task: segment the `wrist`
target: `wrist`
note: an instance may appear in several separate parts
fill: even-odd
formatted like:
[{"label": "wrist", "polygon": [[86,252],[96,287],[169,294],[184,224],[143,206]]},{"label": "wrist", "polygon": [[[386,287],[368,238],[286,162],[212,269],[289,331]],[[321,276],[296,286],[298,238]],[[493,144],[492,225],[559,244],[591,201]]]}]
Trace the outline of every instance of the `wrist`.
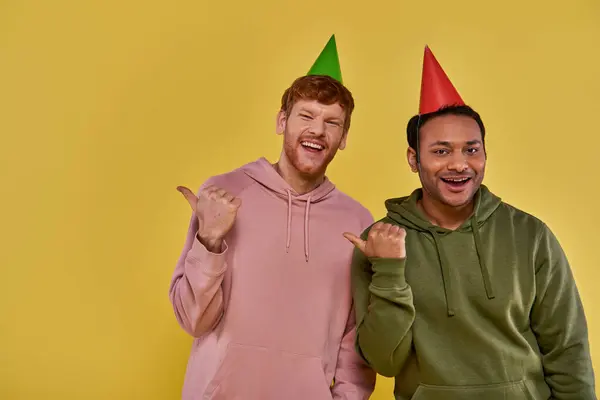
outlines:
[{"label": "wrist", "polygon": [[370,260],[372,265],[373,275],[372,280],[375,285],[381,287],[397,287],[406,285],[405,274],[405,258],[371,258]]},{"label": "wrist", "polygon": [[222,248],[222,238],[216,238],[204,235],[202,233],[198,233],[197,236],[198,239],[204,246],[209,252],[216,253],[220,253]]}]

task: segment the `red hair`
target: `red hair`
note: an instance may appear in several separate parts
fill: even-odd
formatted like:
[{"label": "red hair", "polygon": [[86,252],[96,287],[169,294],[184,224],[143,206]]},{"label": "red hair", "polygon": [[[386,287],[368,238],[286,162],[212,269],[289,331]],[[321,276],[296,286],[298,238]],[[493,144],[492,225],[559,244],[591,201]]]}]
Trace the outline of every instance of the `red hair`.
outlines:
[{"label": "red hair", "polygon": [[344,131],[349,131],[351,117],[355,104],[351,92],[340,82],[328,76],[322,75],[310,75],[297,78],[284,93],[281,100],[281,111],[288,115],[296,102],[300,100],[313,100],[326,105],[339,104],[345,112]]}]

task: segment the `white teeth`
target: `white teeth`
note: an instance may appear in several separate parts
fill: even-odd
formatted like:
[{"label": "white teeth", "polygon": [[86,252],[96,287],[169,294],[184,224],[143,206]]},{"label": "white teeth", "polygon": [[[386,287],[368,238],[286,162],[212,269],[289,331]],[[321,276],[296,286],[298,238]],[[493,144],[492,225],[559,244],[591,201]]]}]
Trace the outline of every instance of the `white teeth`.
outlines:
[{"label": "white teeth", "polygon": [[304,141],[306,142],[301,142],[301,145],[312,148],[320,150],[324,149],[322,148],[324,147],[320,145],[315,143]]},{"label": "white teeth", "polygon": [[470,178],[461,178],[457,179],[449,178],[444,178],[444,180],[452,182],[454,182],[458,183],[467,181]]}]

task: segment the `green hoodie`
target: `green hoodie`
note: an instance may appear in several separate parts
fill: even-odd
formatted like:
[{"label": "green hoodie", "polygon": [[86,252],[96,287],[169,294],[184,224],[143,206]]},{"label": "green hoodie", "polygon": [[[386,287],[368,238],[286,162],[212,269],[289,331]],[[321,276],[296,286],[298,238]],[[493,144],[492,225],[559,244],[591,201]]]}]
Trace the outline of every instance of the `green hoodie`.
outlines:
[{"label": "green hoodie", "polygon": [[[594,374],[590,357],[586,319],[569,264],[557,240],[548,227],[538,219],[503,202],[482,185],[475,197],[475,209],[472,217],[454,232],[431,224],[416,206],[423,192],[415,189],[411,196],[386,200],[387,216],[380,221],[403,226],[406,231],[406,259],[368,259],[357,249],[354,254],[352,274],[357,321],[357,351],[379,374],[396,378],[395,399],[432,400],[480,400],[595,399]],[[368,228],[362,235],[363,241],[368,236]]]}]

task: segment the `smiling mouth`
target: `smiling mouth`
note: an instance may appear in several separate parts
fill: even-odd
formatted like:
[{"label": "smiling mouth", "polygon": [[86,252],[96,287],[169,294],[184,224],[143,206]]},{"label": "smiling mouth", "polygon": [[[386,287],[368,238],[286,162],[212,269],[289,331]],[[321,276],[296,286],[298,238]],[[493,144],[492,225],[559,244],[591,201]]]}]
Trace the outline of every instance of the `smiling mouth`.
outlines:
[{"label": "smiling mouth", "polygon": [[450,186],[454,188],[460,188],[467,184],[472,178],[470,177],[457,177],[455,178],[441,178],[441,180]]},{"label": "smiling mouth", "polygon": [[309,151],[318,152],[322,151],[324,148],[324,146],[320,144],[312,142],[306,141],[304,141],[300,143],[303,147],[304,148]]}]

